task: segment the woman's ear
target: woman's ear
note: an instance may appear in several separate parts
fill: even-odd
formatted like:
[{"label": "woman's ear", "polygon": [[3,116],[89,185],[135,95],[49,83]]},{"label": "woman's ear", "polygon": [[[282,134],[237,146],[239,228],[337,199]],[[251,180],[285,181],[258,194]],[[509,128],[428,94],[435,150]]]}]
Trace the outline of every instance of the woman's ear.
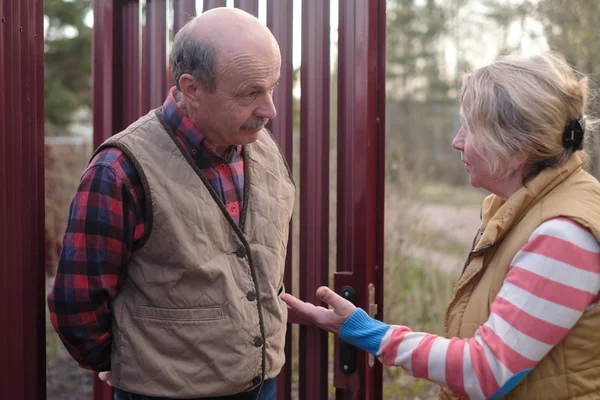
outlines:
[{"label": "woman's ear", "polygon": [[521,172],[523,171],[529,159],[529,158],[528,154],[522,152],[512,157],[511,161],[510,170],[511,176],[520,171]]}]

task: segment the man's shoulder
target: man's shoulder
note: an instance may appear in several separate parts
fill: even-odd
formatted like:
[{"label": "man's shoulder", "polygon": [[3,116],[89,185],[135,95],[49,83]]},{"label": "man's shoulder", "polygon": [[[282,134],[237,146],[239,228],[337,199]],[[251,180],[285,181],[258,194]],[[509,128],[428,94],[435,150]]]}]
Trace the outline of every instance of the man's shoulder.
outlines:
[{"label": "man's shoulder", "polygon": [[109,146],[103,148],[98,151],[92,159],[90,163],[90,167],[98,166],[102,166],[112,168],[118,163],[123,161],[127,159],[127,157],[123,151],[119,147]]},{"label": "man's shoulder", "polygon": [[[159,129],[164,131],[164,128],[161,123],[157,114],[157,110],[151,110],[150,112],[132,123],[122,131],[106,139],[95,151],[92,157],[95,160],[99,154],[110,148],[117,148],[130,157],[130,148],[133,143],[138,142],[146,142],[148,138],[148,133]],[[115,158],[119,154],[114,154]]]},{"label": "man's shoulder", "polygon": [[[127,185],[131,185],[135,182],[139,182],[139,176],[136,168],[134,164],[123,150],[118,147],[108,146],[98,151],[91,161],[87,169],[88,170],[101,169],[110,170],[109,174],[117,180]],[[105,179],[108,179],[109,175],[107,175]]]},{"label": "man's shoulder", "polygon": [[118,141],[130,135],[138,133],[143,132],[147,129],[157,128],[159,125],[162,129],[162,125],[157,114],[157,110],[151,110],[150,112],[135,121],[122,131],[116,134],[106,141]]}]

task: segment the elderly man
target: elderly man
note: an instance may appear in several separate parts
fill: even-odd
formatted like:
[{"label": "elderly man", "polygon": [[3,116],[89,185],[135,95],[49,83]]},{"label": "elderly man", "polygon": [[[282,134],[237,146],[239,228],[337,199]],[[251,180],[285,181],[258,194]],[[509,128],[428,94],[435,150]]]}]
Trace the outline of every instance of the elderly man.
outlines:
[{"label": "elderly man", "polygon": [[192,398],[275,399],[275,377],[284,363],[286,307],[279,297],[283,290],[284,262],[295,191],[288,166],[265,124],[276,116],[272,95],[280,75],[280,55],[278,45],[269,30],[251,15],[236,9],[221,8],[208,11],[188,23],[175,37],[170,59],[175,84],[163,104],[102,144],[94,153],[73,201],[57,275],[48,299],[52,322],[69,352],[83,366],[97,371],[115,387],[115,399],[188,399]]}]

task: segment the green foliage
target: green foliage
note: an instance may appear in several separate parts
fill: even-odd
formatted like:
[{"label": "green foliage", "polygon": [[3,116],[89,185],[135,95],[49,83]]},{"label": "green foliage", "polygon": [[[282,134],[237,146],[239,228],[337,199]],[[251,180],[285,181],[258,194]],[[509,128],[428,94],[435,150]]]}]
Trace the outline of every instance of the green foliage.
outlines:
[{"label": "green foliage", "polygon": [[[391,324],[400,324],[408,326],[414,331],[442,334],[446,306],[451,297],[455,278],[431,266],[424,260],[404,257],[393,251],[387,251],[385,257],[385,308],[384,313],[386,321]],[[422,379],[418,379],[408,376],[400,367],[384,367],[384,399],[402,399],[411,400],[417,398],[426,399],[435,399],[439,387],[433,383]]]},{"label": "green foliage", "polygon": [[[91,61],[92,29],[84,24],[84,19],[91,7],[91,0],[77,0],[73,1],[55,0],[45,0],[45,14],[48,27],[45,39],[45,107],[46,119],[50,126],[64,130],[71,122],[73,112],[82,107],[91,107]],[[70,30],[75,35],[66,35]]]},{"label": "green foliage", "polygon": [[[506,4],[501,0],[487,0],[486,4],[490,10],[488,17],[503,26],[507,27],[512,24],[519,23],[523,32],[526,18],[532,18],[540,22],[544,28],[543,34],[551,50],[564,54],[575,69],[595,80],[600,72],[600,43],[597,39],[600,34],[600,2],[585,0],[524,0],[519,4]],[[597,140],[592,142],[588,152],[591,161],[588,169],[600,178],[599,160],[600,150]],[[597,118],[600,114],[600,97],[593,95],[597,88],[597,83],[590,82],[592,94],[589,99],[589,106],[588,117]],[[504,52],[510,52],[515,49],[505,48]]]},{"label": "green foliage", "polygon": [[424,4],[415,0],[388,0],[387,43],[386,53],[387,61],[387,82],[390,87],[390,97],[398,99],[413,99],[422,100],[426,99],[441,100],[447,99],[450,86],[440,75],[440,62],[439,41],[447,31],[445,10],[434,0],[426,0]]}]

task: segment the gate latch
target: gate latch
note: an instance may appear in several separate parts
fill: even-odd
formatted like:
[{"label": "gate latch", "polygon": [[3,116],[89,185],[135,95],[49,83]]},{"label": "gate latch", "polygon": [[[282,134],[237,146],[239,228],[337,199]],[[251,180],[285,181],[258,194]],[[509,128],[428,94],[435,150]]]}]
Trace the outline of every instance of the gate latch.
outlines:
[{"label": "gate latch", "polygon": [[[345,375],[350,375],[355,372],[356,368],[356,358],[357,348],[345,342],[340,341],[339,346],[339,367]],[[356,305],[357,298],[357,294],[355,290],[352,286],[344,286],[341,290],[341,296],[352,303]]]}]

